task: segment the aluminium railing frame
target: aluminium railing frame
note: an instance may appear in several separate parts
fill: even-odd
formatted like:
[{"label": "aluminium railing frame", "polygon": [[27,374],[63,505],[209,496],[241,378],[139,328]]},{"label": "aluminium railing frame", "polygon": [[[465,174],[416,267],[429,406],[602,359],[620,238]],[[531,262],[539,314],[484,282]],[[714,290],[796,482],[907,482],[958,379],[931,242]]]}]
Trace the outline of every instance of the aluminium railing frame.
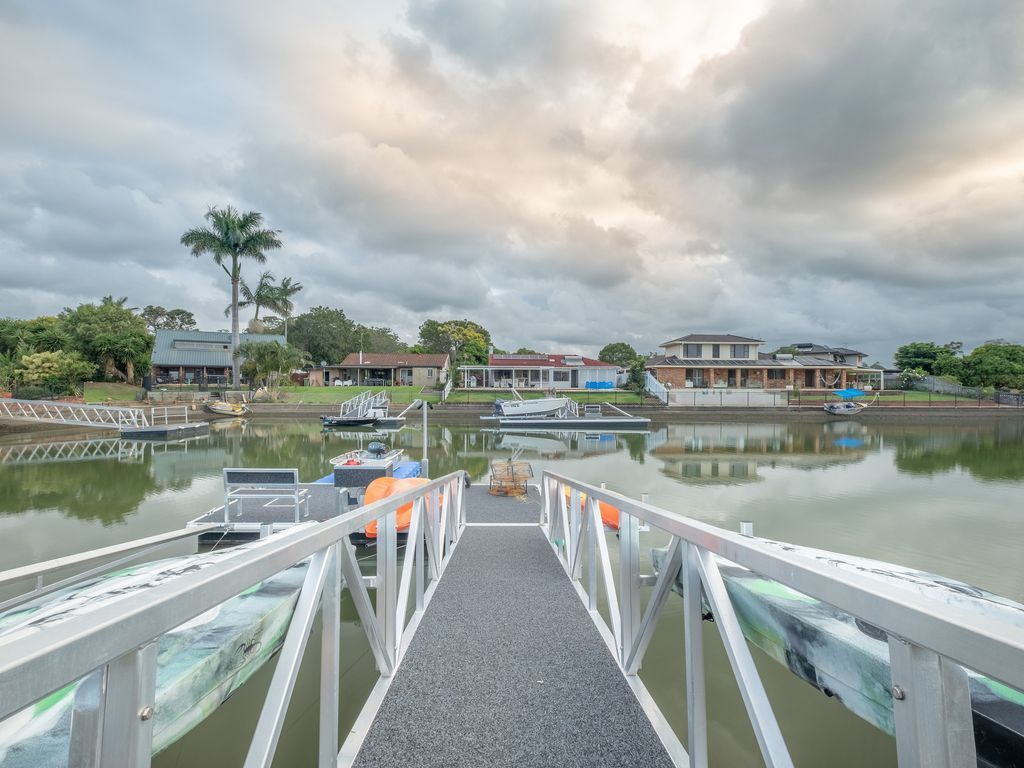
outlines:
[{"label": "aluminium railing frame", "polygon": [[118,428],[127,427],[147,427],[149,423],[145,409],[132,407],[84,404],[55,401],[40,401],[0,398],[0,417],[16,419],[29,419],[42,422],[86,426]]},{"label": "aluminium railing frame", "polygon": [[[150,766],[155,695],[157,637],[296,563],[310,560],[244,766],[270,766],[317,609],[322,612],[319,767],[345,764],[353,759],[376,709],[367,706],[339,754],[338,727],[340,684],[340,598],[343,587],[349,590],[381,675],[370,701],[379,706],[465,527],[464,471],[458,471],[406,492],[357,509],[329,522],[295,527],[209,567],[49,627],[46,632],[0,641],[0,720],[79,679],[72,718],[69,763],[76,766]],[[348,536],[377,520],[376,576],[363,577]],[[411,503],[412,512],[404,559],[398,559],[396,521],[398,508]],[[376,587],[375,604],[371,600],[366,587]]]},{"label": "aluminium railing frame", "polygon": [[[831,568],[815,560],[769,547],[752,537],[724,530],[546,470],[542,476],[542,529],[631,684],[677,764],[704,768],[709,764],[703,639],[701,627],[703,605],[711,609],[766,766],[789,766],[793,764],[722,579],[716,558],[723,558],[850,613],[888,633],[898,762],[901,768],[976,768],[970,696],[964,666],[1024,691],[1024,629],[908,591],[888,589],[866,576]],[[684,625],[689,754],[668,727],[637,676],[660,613],[680,567],[684,575]],[[643,523],[671,536],[664,566],[657,578],[640,574],[639,531]],[[619,510],[619,573],[614,573],[598,506],[601,501]],[[610,628],[598,612],[598,575],[606,593]],[[646,607],[641,604],[641,586],[654,586]],[[583,560],[589,560],[587,587],[583,586]]]}]

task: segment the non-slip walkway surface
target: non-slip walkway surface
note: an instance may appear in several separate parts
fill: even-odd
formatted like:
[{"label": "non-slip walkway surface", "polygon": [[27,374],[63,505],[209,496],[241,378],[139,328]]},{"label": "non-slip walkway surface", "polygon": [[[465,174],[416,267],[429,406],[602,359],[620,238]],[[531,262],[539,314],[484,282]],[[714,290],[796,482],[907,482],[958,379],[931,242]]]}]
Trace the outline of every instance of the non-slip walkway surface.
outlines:
[{"label": "non-slip walkway surface", "polygon": [[535,486],[529,486],[527,495],[520,497],[492,496],[488,491],[487,479],[479,481],[466,491],[466,519],[468,523],[539,523],[540,511],[540,502],[539,489]]},{"label": "non-slip walkway surface", "polygon": [[[357,757],[356,766],[552,766],[643,766],[647,768],[669,768],[672,763],[538,527],[468,527],[464,534]],[[536,514],[537,506],[503,498],[501,504],[529,506]]]}]

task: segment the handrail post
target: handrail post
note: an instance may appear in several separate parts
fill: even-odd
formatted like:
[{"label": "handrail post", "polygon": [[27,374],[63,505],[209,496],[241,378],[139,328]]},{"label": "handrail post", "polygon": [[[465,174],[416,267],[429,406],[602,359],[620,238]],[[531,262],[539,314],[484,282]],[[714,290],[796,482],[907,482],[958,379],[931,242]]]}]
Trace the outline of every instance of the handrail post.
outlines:
[{"label": "handrail post", "polygon": [[340,691],[340,654],[341,544],[333,544],[329,550],[330,561],[321,604],[322,621],[319,744],[319,768],[332,768],[336,765],[339,748],[338,731]]},{"label": "handrail post", "polygon": [[397,666],[398,637],[396,625],[397,595],[398,588],[397,579],[397,549],[396,510],[392,509],[383,517],[378,519],[377,534],[377,568],[376,613],[387,656],[392,669]]},{"label": "handrail post", "polygon": [[[640,623],[639,564],[639,521],[635,515],[620,511],[619,542],[619,580],[620,622],[621,634],[619,641],[620,664],[625,664],[635,642]],[[600,522],[599,507],[595,501],[595,506],[598,510],[596,517]]]},{"label": "handrail post", "polygon": [[690,768],[708,768],[708,757],[706,695],[702,617],[702,596],[703,590],[697,562],[697,545],[686,542],[683,563],[684,585],[683,593],[684,609],[685,673],[686,678],[688,749]]},{"label": "handrail post", "polygon": [[901,768],[974,768],[977,764],[970,692],[966,673],[962,667],[920,646],[889,636],[890,666],[898,762]]},{"label": "handrail post", "polygon": [[99,754],[99,768],[140,768],[152,764],[153,709],[155,705],[157,646],[154,640],[144,646],[107,663],[102,697],[103,709]]}]

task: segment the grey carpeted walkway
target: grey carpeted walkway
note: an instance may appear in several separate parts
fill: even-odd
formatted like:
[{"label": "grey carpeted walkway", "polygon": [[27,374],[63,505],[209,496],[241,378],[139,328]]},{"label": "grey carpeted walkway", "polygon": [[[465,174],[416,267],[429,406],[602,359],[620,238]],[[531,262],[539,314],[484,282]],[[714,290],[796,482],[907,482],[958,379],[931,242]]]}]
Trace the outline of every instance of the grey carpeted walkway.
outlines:
[{"label": "grey carpeted walkway", "polygon": [[356,766],[618,766],[671,767],[669,758],[538,527],[470,527],[465,532],[357,758]]},{"label": "grey carpeted walkway", "polygon": [[487,480],[482,480],[466,491],[466,522],[471,523],[539,523],[540,511],[540,500],[538,488],[530,485],[527,496],[521,497],[492,496],[488,493]]}]

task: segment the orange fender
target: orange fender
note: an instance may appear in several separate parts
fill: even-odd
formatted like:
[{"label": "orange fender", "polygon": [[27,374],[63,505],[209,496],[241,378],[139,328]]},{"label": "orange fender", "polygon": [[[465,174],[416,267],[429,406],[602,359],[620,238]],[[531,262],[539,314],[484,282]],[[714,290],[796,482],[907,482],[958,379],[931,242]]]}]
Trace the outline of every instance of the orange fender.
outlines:
[{"label": "orange fender", "polygon": [[[364,498],[364,506],[375,502],[429,483],[429,478],[405,478],[381,477],[374,480],[367,486]],[[397,532],[407,532],[410,526],[412,513],[413,503],[409,502],[398,509],[396,516]],[[377,538],[377,520],[368,523],[364,530],[366,537],[373,539]]]},{"label": "orange fender", "polygon": [[[603,525],[607,528],[618,531],[620,526],[619,519],[620,513],[618,509],[603,501],[599,501],[598,506]],[[571,489],[567,487],[564,490],[567,502],[570,497]],[[586,503],[586,494],[581,491],[580,496],[582,505]]]}]

